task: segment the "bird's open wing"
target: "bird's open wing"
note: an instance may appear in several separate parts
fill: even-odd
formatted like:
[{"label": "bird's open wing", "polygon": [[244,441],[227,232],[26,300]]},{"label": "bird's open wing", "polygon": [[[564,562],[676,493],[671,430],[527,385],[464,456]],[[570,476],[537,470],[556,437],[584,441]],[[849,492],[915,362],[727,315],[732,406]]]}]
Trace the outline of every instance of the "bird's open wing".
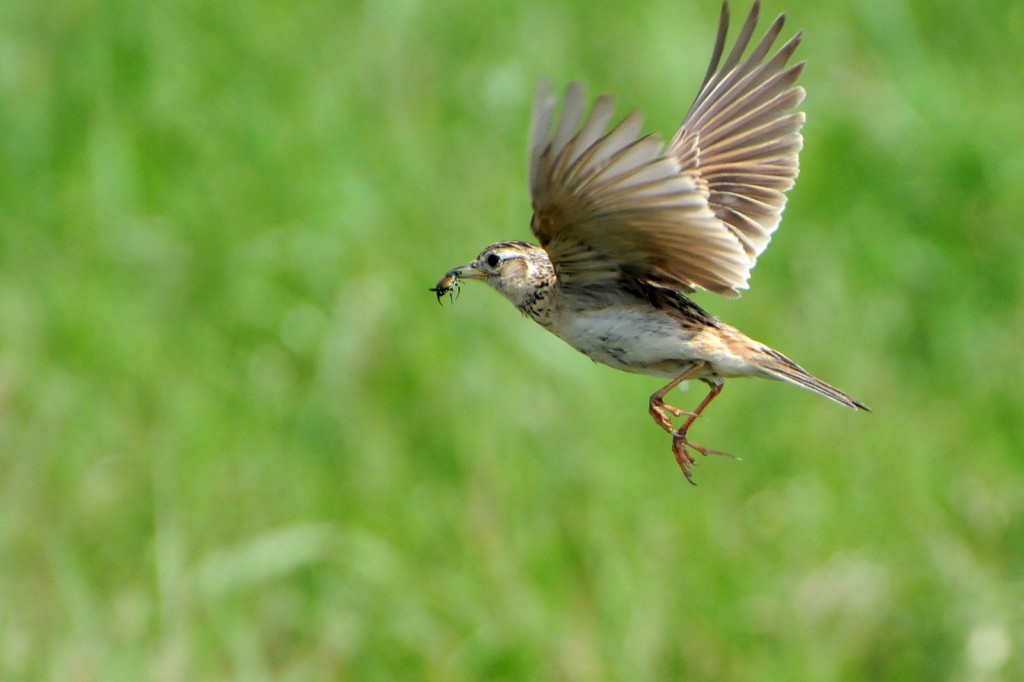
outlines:
[{"label": "bird's open wing", "polygon": [[792,188],[798,172],[798,155],[802,145],[800,131],[805,119],[803,112],[792,112],[804,99],[804,90],[794,85],[804,68],[804,62],[786,66],[803,38],[799,32],[773,55],[769,54],[784,25],[785,15],[778,16],[748,56],[743,58],[758,22],[759,6],[757,2],[751,8],[735,44],[725,61],[719,67],[729,22],[728,4],[723,5],[715,48],[704,82],[697,97],[669,148],[686,173],[696,179],[713,212],[738,238],[752,262],[763,252],[780,221],[786,202],[785,192]]},{"label": "bird's open wing", "polygon": [[[745,286],[757,256],[777,222],[782,208],[776,198],[793,183],[800,140],[798,132],[802,117],[776,136],[780,111],[799,102],[799,97],[786,106],[778,104],[776,93],[779,69],[776,56],[767,63],[775,72],[758,66],[771,43],[767,36],[743,64],[736,66],[756,22],[756,4],[736,46],[721,70],[715,71],[722,49],[727,18],[725,10],[708,78],[668,154],[654,135],[641,136],[642,117],[635,111],[609,131],[614,105],[609,95],[601,96],[586,117],[584,88],[574,82],[569,86],[560,121],[552,134],[551,128],[555,103],[545,83],[539,89],[534,115],[531,151],[530,182],[534,212],[532,230],[548,253],[563,283],[586,285],[604,278],[630,276],[689,291],[699,287],[732,296]],[[760,248],[749,246],[758,242],[746,233],[775,205]],[[705,154],[704,140],[711,138],[713,155]],[[714,171],[710,178],[704,173],[705,166]],[[757,98],[749,107],[746,96]]]}]

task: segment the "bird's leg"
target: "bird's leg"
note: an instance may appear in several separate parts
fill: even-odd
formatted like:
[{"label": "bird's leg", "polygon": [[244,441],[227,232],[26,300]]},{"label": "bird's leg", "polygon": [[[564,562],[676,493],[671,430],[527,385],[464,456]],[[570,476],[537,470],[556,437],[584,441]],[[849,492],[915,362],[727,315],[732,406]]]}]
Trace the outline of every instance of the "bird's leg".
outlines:
[{"label": "bird's leg", "polygon": [[687,431],[695,420],[703,411],[719,394],[722,391],[724,384],[708,382],[710,390],[707,395],[693,412],[688,413],[689,417],[682,427],[675,431],[673,435],[685,438]]},{"label": "bird's leg", "polygon": [[[683,411],[664,402],[665,395],[681,383],[691,378],[705,366],[705,361],[697,361],[681,374],[649,397],[649,413],[657,424],[670,434],[676,435],[676,432],[666,411],[676,416],[690,415],[685,427],[688,427],[697,414]],[[706,405],[702,404],[702,408]]]},{"label": "bird's leg", "polygon": [[[655,422],[673,436],[672,449],[677,463],[689,482],[693,483],[691,466],[697,462],[687,449],[690,448],[706,456],[710,454],[727,455],[728,453],[712,449],[693,443],[687,439],[687,431],[703,410],[722,392],[723,384],[704,380],[710,385],[710,391],[693,412],[687,412],[663,402],[665,395],[685,380],[693,378],[706,365],[706,361],[696,361],[694,364],[651,396],[649,404],[649,411]],[[685,414],[689,417],[679,429],[673,428],[671,420],[666,412],[679,416]]]},{"label": "bird's leg", "polygon": [[677,463],[689,482],[693,484],[691,466],[696,461],[693,457],[686,448],[691,448],[705,456],[710,454],[727,455],[728,453],[707,448],[689,441],[686,436],[687,431],[693,422],[722,390],[724,384],[708,382],[711,388],[708,394],[690,416],[681,428],[673,432],[673,440],[672,447]]}]

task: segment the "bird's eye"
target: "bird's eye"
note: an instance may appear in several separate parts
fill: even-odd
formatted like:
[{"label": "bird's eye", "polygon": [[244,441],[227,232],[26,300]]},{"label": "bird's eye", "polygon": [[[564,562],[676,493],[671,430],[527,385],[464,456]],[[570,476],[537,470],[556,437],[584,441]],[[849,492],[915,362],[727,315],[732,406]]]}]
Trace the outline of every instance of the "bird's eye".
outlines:
[{"label": "bird's eye", "polygon": [[487,257],[486,261],[488,266],[491,268],[496,268],[500,264],[501,260],[500,256],[494,253],[490,253]]}]

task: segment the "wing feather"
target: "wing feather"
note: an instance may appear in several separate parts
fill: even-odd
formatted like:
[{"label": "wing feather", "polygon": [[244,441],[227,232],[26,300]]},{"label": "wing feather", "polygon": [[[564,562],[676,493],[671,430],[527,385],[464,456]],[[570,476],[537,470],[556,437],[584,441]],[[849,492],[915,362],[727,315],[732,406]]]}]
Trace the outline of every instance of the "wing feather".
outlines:
[{"label": "wing feather", "polygon": [[[779,16],[744,59],[743,54],[750,43],[760,10],[759,2],[753,5],[735,44],[725,61],[719,67],[720,49],[713,55],[704,84],[669,148],[687,174],[693,175],[704,192],[711,210],[726,228],[736,233],[751,259],[755,261],[767,246],[780,221],[786,202],[785,192],[793,187],[799,169],[798,156],[803,143],[800,131],[805,119],[803,112],[792,112],[804,99],[804,90],[795,85],[804,68],[803,62],[788,66],[803,36],[798,32],[769,57],[784,25],[785,15]],[[724,43],[728,25],[728,11],[723,11],[716,46]],[[755,203],[742,203],[743,196],[755,199]]]},{"label": "wing feather", "polygon": [[538,90],[531,137],[530,182],[534,212],[531,226],[565,286],[587,286],[600,279],[630,277],[685,291],[700,287],[730,296],[745,288],[757,256],[767,246],[797,172],[803,114],[790,111],[802,101],[803,91],[794,85],[804,65],[786,66],[799,44],[799,34],[768,57],[783,27],[784,17],[777,18],[745,58],[757,25],[759,6],[756,2],[720,68],[729,20],[728,6],[724,5],[711,63],[699,94],[667,151],[656,135],[642,135],[642,115],[635,110],[613,127],[614,100],[602,94],[587,115],[585,89],[576,82],[568,87],[559,119],[552,130],[556,103],[546,82]]}]

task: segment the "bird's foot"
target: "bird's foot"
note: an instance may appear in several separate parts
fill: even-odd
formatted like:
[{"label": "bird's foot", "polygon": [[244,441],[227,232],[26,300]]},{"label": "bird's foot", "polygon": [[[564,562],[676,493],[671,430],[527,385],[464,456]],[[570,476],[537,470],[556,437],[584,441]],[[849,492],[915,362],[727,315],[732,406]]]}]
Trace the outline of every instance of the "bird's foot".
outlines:
[{"label": "bird's foot", "polygon": [[686,415],[691,422],[699,415],[696,413],[682,410],[672,405],[665,403],[660,399],[652,395],[649,405],[649,413],[656,423],[664,430],[669,433],[674,435],[676,431],[672,423],[671,419],[666,412],[678,417]]},{"label": "bird's foot", "polygon": [[717,455],[730,457],[734,456],[722,451],[713,449],[694,443],[687,439],[686,432],[682,430],[673,432],[672,450],[678,465],[690,484],[696,485],[692,477],[692,466],[697,463],[695,459],[687,449],[692,449],[698,452],[704,456],[713,455]]},{"label": "bird's foot", "polygon": [[672,446],[673,453],[680,469],[685,476],[688,482],[695,486],[696,484],[693,480],[691,466],[696,464],[694,457],[688,452],[687,447],[689,443],[684,437],[674,436]]}]

